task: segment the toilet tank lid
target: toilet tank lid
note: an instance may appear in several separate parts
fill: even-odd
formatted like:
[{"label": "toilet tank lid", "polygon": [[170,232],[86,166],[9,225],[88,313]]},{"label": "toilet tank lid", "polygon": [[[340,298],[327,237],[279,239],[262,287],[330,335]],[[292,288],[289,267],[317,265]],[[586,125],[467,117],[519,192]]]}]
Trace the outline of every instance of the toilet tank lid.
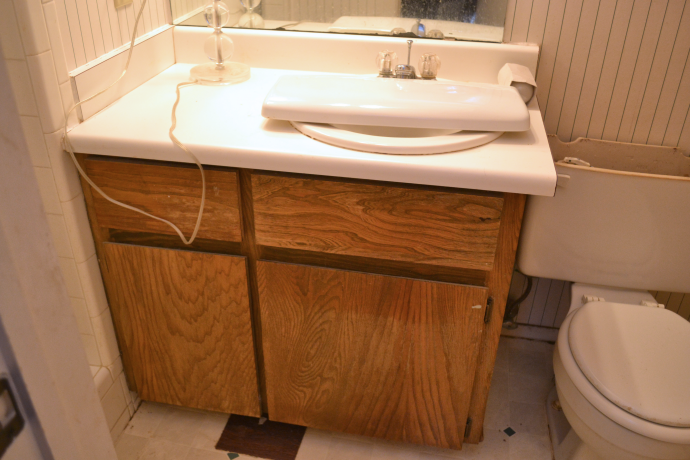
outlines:
[{"label": "toilet tank lid", "polygon": [[592,385],[608,399],[622,409],[636,416],[661,425],[676,427],[690,427],[690,330],[690,323],[671,311],[660,308],[605,302],[590,302],[575,311],[568,330],[568,340],[573,355],[580,369]]}]

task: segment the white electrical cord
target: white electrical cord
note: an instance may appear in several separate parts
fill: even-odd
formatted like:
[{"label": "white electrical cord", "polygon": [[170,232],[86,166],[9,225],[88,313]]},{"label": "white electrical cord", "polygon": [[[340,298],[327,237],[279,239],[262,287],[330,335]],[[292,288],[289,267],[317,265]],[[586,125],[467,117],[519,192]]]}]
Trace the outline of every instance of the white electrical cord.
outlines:
[{"label": "white electrical cord", "polygon": [[196,156],[174,136],[173,132],[176,126],[176,109],[180,99],[180,88],[182,87],[196,84],[196,82],[184,82],[177,85],[176,90],[176,100],[173,106],[171,115],[172,123],[171,127],[169,131],[169,136],[173,143],[179,147],[189,155],[200,169],[202,180],[202,194],[200,207],[195,227],[191,237],[187,240],[181,230],[173,223],[165,219],[153,215],[133,206],[121,202],[114,199],[109,196],[90,179],[77,161],[73,148],[69,140],[67,129],[69,117],[73,111],[83,104],[106,92],[115,85],[123,78],[127,71],[130,63],[136,37],[137,28],[147,0],[143,0],[135,22],[127,59],[123,72],[113,83],[103,90],[75,104],[66,114],[63,135],[63,142],[65,150],[69,153],[78,171],[85,181],[107,200],[114,204],[139,213],[164,223],[172,227],[186,245],[190,245],[195,239],[199,230],[204,208],[206,190],[204,169]]}]

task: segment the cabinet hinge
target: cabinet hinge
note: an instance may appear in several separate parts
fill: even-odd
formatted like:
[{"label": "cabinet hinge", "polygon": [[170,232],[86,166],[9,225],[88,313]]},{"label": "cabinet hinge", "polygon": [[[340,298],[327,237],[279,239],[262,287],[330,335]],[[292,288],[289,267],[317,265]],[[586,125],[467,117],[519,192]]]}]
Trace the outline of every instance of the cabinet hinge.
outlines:
[{"label": "cabinet hinge", "polygon": [[466,424],[464,435],[465,438],[468,438],[470,434],[472,425],[472,418],[470,417],[468,417]]},{"label": "cabinet hinge", "polygon": [[484,323],[488,323],[489,322],[491,318],[494,301],[493,297],[489,297],[487,300],[487,306],[485,312]]}]

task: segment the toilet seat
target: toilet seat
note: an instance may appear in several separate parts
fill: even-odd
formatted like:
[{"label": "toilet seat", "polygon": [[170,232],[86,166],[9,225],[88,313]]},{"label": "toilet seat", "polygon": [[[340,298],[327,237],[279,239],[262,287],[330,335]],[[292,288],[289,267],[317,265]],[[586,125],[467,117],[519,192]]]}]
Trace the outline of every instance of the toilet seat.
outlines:
[{"label": "toilet seat", "polygon": [[[558,338],[558,354],[566,373],[579,392],[600,412],[615,423],[636,433],[656,440],[679,444],[690,444],[690,428],[664,425],[647,420],[623,409],[604,396],[589,380],[578,364],[571,349],[570,335],[573,319],[581,309],[590,304],[586,305],[571,312],[565,320],[560,330]],[[594,302],[591,308],[608,308],[605,302]],[[633,305],[617,304],[629,309],[637,307]],[[610,331],[611,334],[621,332],[619,327],[617,331]],[[579,334],[577,325],[575,335]],[[638,307],[641,308],[652,308],[650,307]],[[576,342],[582,339],[575,339]],[[679,320],[683,321],[679,316]]]},{"label": "toilet seat", "polygon": [[687,352],[690,348],[690,323],[672,312],[664,309],[610,302],[591,302],[574,311],[568,334],[570,349],[577,364],[591,384],[604,396],[623,410],[643,419],[667,426],[690,428],[690,356]]}]

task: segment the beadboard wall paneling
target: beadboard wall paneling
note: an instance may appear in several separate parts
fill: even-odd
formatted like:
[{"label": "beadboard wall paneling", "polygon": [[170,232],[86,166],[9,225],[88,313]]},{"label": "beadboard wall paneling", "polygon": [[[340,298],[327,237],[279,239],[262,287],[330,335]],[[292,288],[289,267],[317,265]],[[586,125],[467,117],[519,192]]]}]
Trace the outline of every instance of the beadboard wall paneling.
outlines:
[{"label": "beadboard wall paneling", "polygon": [[[559,328],[567,315],[571,303],[570,288],[572,283],[564,281],[541,278],[534,278],[531,292],[521,304],[516,319],[517,324],[554,328]],[[660,291],[652,291],[651,293],[659,303],[664,304],[666,309],[675,312],[685,319],[690,321],[690,294],[675,293]],[[517,298],[527,286],[527,278],[516,272],[511,287],[511,298]]]},{"label": "beadboard wall paneling", "polygon": [[[564,281],[541,278],[533,278],[532,288],[528,296],[520,305],[518,314],[515,321],[520,324],[553,328],[559,328],[567,315],[570,305],[570,287],[572,283]],[[512,295],[518,297],[527,288],[527,277],[516,273],[511,288]]]},{"label": "beadboard wall paneling", "polygon": [[[115,9],[113,0],[56,0],[58,19],[68,71],[73,70],[90,62],[130,42],[136,18],[143,0],[135,0],[128,6]],[[169,0],[147,0],[137,31],[137,38],[169,23]]]},{"label": "beadboard wall paneling", "polygon": [[690,320],[690,294],[674,293],[659,291],[655,291],[651,293],[659,303],[664,304],[666,309],[673,311],[677,313],[684,318]]},{"label": "beadboard wall paneling", "polygon": [[503,41],[536,43],[542,46],[537,75],[538,95],[547,133],[558,135],[561,140],[568,141],[581,137],[655,145],[678,146],[690,153],[690,7],[688,0],[509,0]]},{"label": "beadboard wall paneling", "polygon": [[[181,22],[201,12],[210,2],[210,0],[170,0],[172,17],[176,24]],[[235,14],[238,9],[242,8],[239,1],[226,1],[225,2],[231,12],[231,16]],[[204,21],[202,25],[207,25]]]}]

